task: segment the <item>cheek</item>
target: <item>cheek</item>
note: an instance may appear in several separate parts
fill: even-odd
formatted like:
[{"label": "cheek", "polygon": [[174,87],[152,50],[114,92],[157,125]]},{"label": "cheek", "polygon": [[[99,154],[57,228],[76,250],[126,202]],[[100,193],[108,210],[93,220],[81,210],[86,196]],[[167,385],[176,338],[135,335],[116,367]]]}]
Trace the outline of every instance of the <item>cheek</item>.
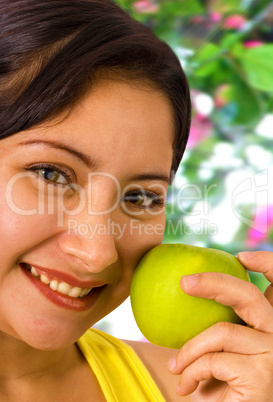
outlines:
[{"label": "cheek", "polygon": [[[37,215],[31,216],[21,216],[14,213],[7,209],[4,212],[4,216],[0,222],[0,234],[2,249],[5,255],[12,254],[14,255],[14,253],[18,256],[36,245],[37,245],[54,233],[55,226],[53,222],[51,223],[50,219],[45,219],[45,217]],[[3,212],[1,207],[1,213]]]},{"label": "cheek", "polygon": [[19,175],[15,175],[8,180],[4,190],[1,194],[4,196],[6,204],[11,211],[21,216],[32,216],[35,214],[42,215],[46,213],[52,215],[57,211],[60,206],[64,204],[64,196],[58,187],[48,184],[44,181],[36,178],[24,177],[20,177],[21,173]]},{"label": "cheek", "polygon": [[15,258],[28,249],[36,245],[54,233],[56,226],[56,216],[43,213],[39,214],[33,213],[33,209],[37,208],[37,193],[26,191],[26,189],[23,185],[14,186],[13,191],[5,191],[6,187],[2,185],[0,188],[0,230],[1,250],[0,252],[1,258],[8,256]]},{"label": "cheek", "polygon": [[163,212],[158,215],[153,216],[153,218],[146,221],[135,219],[131,219],[124,222],[120,222],[120,235],[117,241],[117,245],[122,263],[124,267],[129,266],[131,275],[133,273],[137,264],[144,254],[154,247],[162,243],[165,226],[165,216]]}]

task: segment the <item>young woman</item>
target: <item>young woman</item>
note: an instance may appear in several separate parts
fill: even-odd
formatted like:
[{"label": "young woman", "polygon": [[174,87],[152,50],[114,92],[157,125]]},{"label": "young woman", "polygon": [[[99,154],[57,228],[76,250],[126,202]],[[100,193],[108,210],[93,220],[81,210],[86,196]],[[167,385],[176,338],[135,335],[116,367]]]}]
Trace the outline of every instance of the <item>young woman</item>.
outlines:
[{"label": "young woman", "polygon": [[[273,387],[272,351],[273,347],[272,288],[264,295],[254,286],[227,275],[203,274],[199,276],[182,278],[181,287],[190,294],[210,298],[231,306],[248,323],[247,327],[221,323],[210,328],[188,343],[174,355],[174,351],[145,343],[123,342],[90,327],[120,304],[128,296],[131,279],[137,262],[150,249],[162,241],[164,225],[164,204],[168,186],[183,154],[188,135],[190,118],[190,100],[187,82],[178,60],[169,47],[160,41],[147,29],[132,19],[109,0],[2,0],[1,4],[0,27],[0,150],[1,154],[0,199],[1,270],[0,275],[0,400],[24,402],[29,400],[82,401],[207,401],[270,401]],[[257,253],[251,257],[241,254],[241,260],[248,269],[262,272],[271,281],[271,254]]]}]

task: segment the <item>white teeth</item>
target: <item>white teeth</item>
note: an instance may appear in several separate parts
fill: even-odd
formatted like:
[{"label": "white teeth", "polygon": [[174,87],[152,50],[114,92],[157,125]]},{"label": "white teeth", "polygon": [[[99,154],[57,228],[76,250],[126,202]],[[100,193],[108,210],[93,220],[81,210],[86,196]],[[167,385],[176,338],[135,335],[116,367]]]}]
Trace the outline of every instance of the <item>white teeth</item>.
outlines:
[{"label": "white teeth", "polygon": [[82,297],[84,297],[86,294],[86,290],[88,289],[82,289],[82,290],[79,296]]},{"label": "white teeth", "polygon": [[68,284],[64,282],[60,283],[57,290],[61,293],[67,295],[69,292],[71,288],[72,287]]},{"label": "white teeth", "polygon": [[82,289],[83,288],[78,287],[74,287],[70,289],[68,293],[69,296],[74,297],[79,297],[81,293]]},{"label": "white teeth", "polygon": [[92,289],[93,288],[85,288],[87,289],[83,289],[80,295],[80,297],[82,297],[88,294]]},{"label": "white teeth", "polygon": [[39,276],[39,275],[35,268],[33,267],[31,267],[31,273],[35,276]]},{"label": "white teeth", "polygon": [[42,274],[40,277],[40,279],[43,283],[48,284],[50,283],[50,281],[46,275]]},{"label": "white teeth", "polygon": [[57,280],[53,280],[51,281],[50,282],[49,287],[53,290],[57,290],[59,284]]},{"label": "white teeth", "polygon": [[57,280],[51,280],[44,274],[40,275],[34,267],[33,268],[32,266],[30,271],[32,275],[36,277],[51,288],[52,290],[57,291],[65,295],[68,295],[75,298],[79,297],[83,297],[87,295],[92,289],[93,288],[88,288],[74,287],[64,282],[59,283]]}]

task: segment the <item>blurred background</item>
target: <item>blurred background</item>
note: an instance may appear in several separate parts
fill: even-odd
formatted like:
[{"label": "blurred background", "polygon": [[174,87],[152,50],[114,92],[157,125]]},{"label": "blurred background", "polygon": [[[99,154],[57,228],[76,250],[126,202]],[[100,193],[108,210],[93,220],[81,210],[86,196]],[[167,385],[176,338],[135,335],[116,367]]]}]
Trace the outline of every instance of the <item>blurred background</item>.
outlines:
[{"label": "blurred background", "polygon": [[[273,250],[273,187],[272,183],[273,171],[273,1],[263,0],[144,0],[140,1],[114,0],[135,18],[150,28],[154,33],[171,46],[179,58],[190,83],[193,107],[192,124],[188,146],[180,168],[168,193],[164,243],[183,243],[224,250],[235,255],[240,251],[255,250]],[[141,340],[143,338],[134,321],[129,300],[97,324],[98,327],[120,338]],[[261,274],[250,273],[251,279],[263,292],[268,283]]]}]

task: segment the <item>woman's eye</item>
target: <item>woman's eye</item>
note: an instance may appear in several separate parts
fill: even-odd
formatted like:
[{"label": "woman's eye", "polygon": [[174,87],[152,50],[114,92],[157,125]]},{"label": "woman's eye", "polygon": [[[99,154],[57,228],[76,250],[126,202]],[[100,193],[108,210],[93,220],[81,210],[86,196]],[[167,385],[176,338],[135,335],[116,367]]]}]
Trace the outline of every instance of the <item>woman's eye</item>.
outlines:
[{"label": "woman's eye", "polygon": [[38,169],[37,172],[39,176],[46,180],[54,183],[63,184],[68,184],[67,178],[63,175],[57,171],[49,168],[45,168],[41,169]]},{"label": "woman's eye", "polygon": [[27,167],[26,170],[31,172],[35,174],[37,177],[42,179],[49,184],[64,185],[70,185],[74,180],[75,182],[75,177],[72,172],[68,171],[70,170],[64,166],[60,167],[56,165],[50,164],[38,164]]},{"label": "woman's eye", "polygon": [[142,191],[137,192],[137,191],[126,194],[123,198],[123,201],[130,204],[135,207],[145,209],[155,209],[160,207],[164,205],[165,204],[162,196],[159,194],[142,190]]}]

